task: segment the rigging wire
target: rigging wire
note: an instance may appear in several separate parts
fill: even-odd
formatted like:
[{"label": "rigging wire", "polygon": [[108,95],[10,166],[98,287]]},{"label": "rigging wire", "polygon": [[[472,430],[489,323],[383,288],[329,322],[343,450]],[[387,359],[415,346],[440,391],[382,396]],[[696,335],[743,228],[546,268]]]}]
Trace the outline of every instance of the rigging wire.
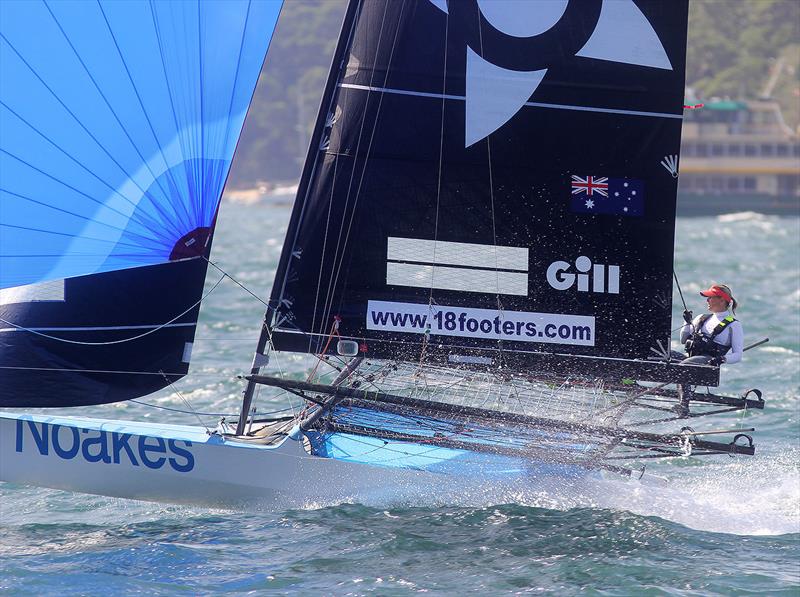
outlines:
[{"label": "rigging wire", "polygon": [[[344,215],[347,213],[357,169],[357,158],[351,170],[345,195],[345,199],[332,262],[331,276],[328,282],[323,303],[323,312],[320,322],[321,332],[330,315],[332,308],[333,297],[338,279],[349,234],[350,227],[343,243],[342,238],[344,230],[345,219]],[[377,57],[380,50],[386,21],[386,14],[389,8],[389,3],[385,3],[384,9],[375,49],[370,76],[370,88],[374,87],[374,79],[376,75]],[[362,111],[355,150],[352,155],[359,156],[365,129],[371,94],[368,93]],[[365,154],[363,171],[366,171],[366,163],[369,157],[369,146]],[[357,200],[358,188],[351,211],[354,216]],[[388,78],[389,68],[386,68],[386,75]],[[317,293],[322,289],[318,286]],[[352,225],[352,215],[350,222]]]},{"label": "rigging wire", "polygon": [[191,404],[174,385],[172,381],[167,377],[168,376],[161,371],[160,372],[169,386],[172,390],[186,405],[190,409],[190,413],[195,415],[202,427],[204,427],[208,435],[213,434],[209,428],[202,419],[198,412],[193,408]]},{"label": "rigging wire", "polygon": [[[491,148],[491,135],[487,135],[486,140],[488,173],[492,231],[495,265],[496,303],[500,318],[503,319],[503,308],[500,291],[500,273],[499,269],[495,206],[493,180]],[[498,360],[501,367],[503,360],[503,341],[500,337],[497,342],[498,350]],[[482,56],[484,51],[481,22],[480,16],[478,19],[478,33]]]},{"label": "rigging wire", "polygon": [[[327,252],[338,172],[339,160],[342,154],[338,151],[330,151],[330,143],[333,132],[333,128],[338,119],[336,112],[336,105],[340,92],[337,88],[342,78],[342,72],[346,67],[345,56],[351,46],[356,26],[351,25],[347,41],[340,56],[339,69],[335,83],[330,98],[325,123],[319,139],[320,145],[309,148],[309,153],[315,151],[316,155],[312,163],[299,217],[297,221],[295,236],[292,242],[291,251],[294,257],[295,246],[304,217],[308,198],[319,158],[320,152],[324,150],[326,154],[334,156],[332,166],[330,193],[324,229],[323,243],[320,255],[319,272],[316,285],[311,325],[308,333],[313,334],[316,327],[317,313],[322,285],[322,280]],[[289,276],[289,272],[291,265],[291,258],[286,266],[282,286],[277,301],[276,313],[280,306]],[[320,322],[320,331],[322,331],[329,309],[327,303],[328,293]],[[344,92],[345,104],[350,91],[346,88]],[[347,111],[341,111],[342,118],[347,118]],[[325,128],[330,128],[330,133],[325,133]],[[363,115],[361,128],[363,129]],[[352,173],[350,180],[352,184]],[[339,238],[341,238],[341,228]]]},{"label": "rigging wire", "polygon": [[[442,87],[440,133],[440,139],[437,169],[437,182],[435,206],[433,257],[433,265],[431,269],[431,279],[429,291],[428,318],[432,316],[432,307],[434,303],[433,293],[436,273],[436,254],[438,243],[438,235],[441,200],[441,191],[443,163],[444,129],[447,82],[447,51],[449,35],[449,11],[445,18],[444,55],[442,77]],[[420,373],[424,373],[423,364],[430,339],[430,322],[428,322],[422,340],[418,365]],[[428,383],[423,374],[422,381]]]},{"label": "rigging wire", "polygon": [[[369,136],[364,163],[358,182],[343,244],[337,245],[337,255],[334,259],[334,262],[338,261],[334,274],[329,285],[327,303],[330,309],[336,284],[340,276],[345,256],[345,248],[348,243],[367,170],[366,166],[370,156],[381,112],[385,91],[381,91],[379,97],[376,113]],[[395,31],[385,71],[384,80],[381,86],[384,90],[387,84],[401,27],[398,26]],[[364,110],[364,119],[362,119],[362,129],[359,134],[359,141],[354,155],[358,155],[358,147],[361,143],[361,138],[366,120],[366,104]],[[401,22],[407,1],[403,0],[397,22]],[[375,73],[377,62],[377,54],[380,48],[380,37],[376,49],[376,58],[373,64],[373,77]],[[353,179],[357,173],[354,167],[348,191],[348,201]],[[342,247],[341,254],[338,254],[338,245]],[[382,19],[386,20],[386,8]],[[381,31],[381,37],[383,30],[383,21]],[[340,240],[342,230],[340,228]],[[372,88],[372,79],[370,84]]]},{"label": "rigging wire", "polygon": [[688,308],[681,289],[677,276],[676,272],[673,270],[673,274],[680,297],[684,307],[684,310],[688,311]]},{"label": "rigging wire", "polygon": [[[316,287],[314,305],[312,313],[312,320],[310,330],[316,329],[317,308],[319,304],[320,292],[322,285],[322,278],[324,270],[324,261],[326,256],[334,202],[334,195],[336,184],[340,156],[340,152],[335,152],[332,167],[332,180],[325,225],[324,230],[323,242],[321,250],[321,259]],[[335,115],[331,125],[331,134],[332,128],[335,123]],[[320,326],[324,325],[324,320],[321,320]],[[344,90],[347,96],[350,90]],[[331,100],[331,107],[335,103]]]},{"label": "rigging wire", "polygon": [[447,53],[449,30],[449,11],[445,19],[444,58],[443,62],[442,83],[441,114],[439,151],[437,169],[437,183],[434,228],[434,238],[433,259],[434,267],[432,268],[431,285],[429,291],[429,308],[433,303],[433,293],[435,273],[436,255],[438,236],[440,209],[443,162],[444,128],[446,99],[447,63]]},{"label": "rigging wire", "polygon": [[268,303],[261,298],[252,291],[246,286],[231,275],[217,264],[204,256],[203,255],[203,259],[223,274],[223,278],[226,277],[228,278],[237,285],[254,298],[260,302],[265,306],[268,307]]},{"label": "rigging wire", "polygon": [[[203,416],[216,417],[238,417],[240,413],[217,413],[207,412],[191,411],[149,403],[134,399],[129,399],[127,402],[135,403],[146,407],[180,413],[185,414],[195,414]],[[282,409],[260,413],[260,415],[271,415],[291,411],[291,407]]]}]

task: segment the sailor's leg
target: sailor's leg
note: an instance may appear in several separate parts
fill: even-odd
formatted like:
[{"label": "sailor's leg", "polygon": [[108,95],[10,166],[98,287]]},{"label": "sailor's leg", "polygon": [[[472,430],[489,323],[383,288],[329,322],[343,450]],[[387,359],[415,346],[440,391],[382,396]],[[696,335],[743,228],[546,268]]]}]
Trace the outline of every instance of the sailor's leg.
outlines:
[{"label": "sailor's leg", "polygon": [[673,409],[681,418],[685,418],[689,416],[689,405],[693,392],[693,387],[688,384],[678,384],[677,386],[678,398],[679,402]]},{"label": "sailor's leg", "polygon": [[[693,392],[693,386],[686,384],[677,384],[678,397],[679,401],[674,410],[681,418],[689,416],[689,404],[692,398]],[[698,365],[707,364],[712,358],[703,354],[696,356],[687,358],[680,362],[680,365]]]}]

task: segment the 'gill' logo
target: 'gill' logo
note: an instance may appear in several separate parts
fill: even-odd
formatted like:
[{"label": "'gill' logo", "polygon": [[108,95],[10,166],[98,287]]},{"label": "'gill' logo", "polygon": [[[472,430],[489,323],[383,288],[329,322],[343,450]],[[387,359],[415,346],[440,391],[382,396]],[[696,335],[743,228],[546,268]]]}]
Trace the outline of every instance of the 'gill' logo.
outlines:
[{"label": "'gill' logo", "polygon": [[16,452],[24,452],[25,428],[41,456],[50,455],[50,448],[57,457],[70,461],[78,456],[87,462],[94,463],[142,465],[150,469],[159,469],[167,464],[176,471],[181,473],[193,470],[195,463],[194,456],[190,450],[193,442],[187,441],[145,436],[135,436],[131,434],[76,428],[56,424],[40,423],[18,419],[16,423]]},{"label": "'gill' logo", "polygon": [[555,261],[547,268],[547,281],[552,288],[561,291],[568,290],[577,282],[577,291],[582,292],[589,292],[591,283],[591,292],[619,294],[620,266],[614,265],[593,264],[587,256],[579,256],[575,261],[574,266],[579,273],[575,274],[570,272],[572,265],[564,261]]}]

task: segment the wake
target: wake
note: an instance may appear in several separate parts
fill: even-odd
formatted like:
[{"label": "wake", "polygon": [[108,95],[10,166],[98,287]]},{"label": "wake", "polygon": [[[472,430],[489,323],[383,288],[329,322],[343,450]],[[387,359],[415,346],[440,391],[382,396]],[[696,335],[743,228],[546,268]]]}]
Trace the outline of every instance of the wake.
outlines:
[{"label": "wake", "polygon": [[800,449],[789,448],[778,457],[768,455],[752,458],[725,459],[714,462],[678,461],[649,468],[641,480],[626,479],[608,474],[591,474],[585,477],[570,478],[542,475],[530,477],[513,486],[493,483],[445,486],[426,490],[397,487],[369,495],[355,495],[325,503],[307,503],[304,508],[313,509],[335,506],[344,503],[357,503],[376,508],[400,506],[482,508],[506,504],[565,511],[577,508],[605,509],[664,519],[700,531],[752,536],[770,536],[800,533],[800,467]]}]

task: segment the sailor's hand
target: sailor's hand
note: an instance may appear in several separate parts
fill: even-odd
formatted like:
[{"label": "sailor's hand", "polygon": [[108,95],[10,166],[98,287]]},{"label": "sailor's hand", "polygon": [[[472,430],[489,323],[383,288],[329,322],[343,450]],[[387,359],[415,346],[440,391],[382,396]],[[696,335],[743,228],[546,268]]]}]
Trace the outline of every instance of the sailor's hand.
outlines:
[{"label": "sailor's hand", "polygon": [[683,318],[684,320],[687,324],[691,324],[693,319],[693,312],[689,310],[684,310],[683,314]]},{"label": "sailor's hand", "polygon": [[725,363],[726,360],[724,356],[720,356],[722,357],[713,357],[709,362],[709,364],[714,366],[718,366],[724,363]]}]

